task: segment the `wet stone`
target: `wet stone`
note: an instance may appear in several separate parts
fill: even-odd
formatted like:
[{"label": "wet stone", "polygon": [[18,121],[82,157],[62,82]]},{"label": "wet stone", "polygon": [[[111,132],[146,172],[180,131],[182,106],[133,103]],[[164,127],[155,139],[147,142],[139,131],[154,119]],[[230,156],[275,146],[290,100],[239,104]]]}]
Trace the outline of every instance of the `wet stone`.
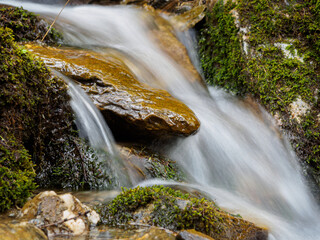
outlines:
[{"label": "wet stone", "polygon": [[95,226],[99,222],[100,218],[98,214],[87,206],[83,204],[76,198],[70,194],[64,194],[58,195],[53,191],[47,191],[39,194],[31,200],[27,202],[21,211],[21,216],[22,220],[27,220],[45,230],[48,236],[63,235],[80,235],[85,233],[89,230],[90,226]]},{"label": "wet stone", "polygon": [[130,136],[135,139],[140,137],[159,137],[163,138],[175,136],[187,136],[196,132],[200,125],[199,121],[194,114],[185,104],[174,98],[167,92],[163,90],[153,88],[145,84],[139,82],[121,61],[121,60],[104,53],[100,54],[90,51],[61,48],[44,47],[33,45],[27,45],[27,47],[42,58],[48,66],[53,68],[61,72],[67,76],[77,81],[81,86],[85,90],[102,113],[116,138],[130,138]]},{"label": "wet stone", "polygon": [[214,239],[204,234],[193,229],[189,230],[185,230],[180,232],[179,233],[176,237],[176,240],[214,240]]},{"label": "wet stone", "polygon": [[0,239],[3,240],[46,240],[48,239],[44,232],[32,224],[24,222],[20,223],[12,224],[14,223],[8,223],[6,224],[0,223]]},{"label": "wet stone", "polygon": [[135,145],[119,145],[118,148],[126,163],[128,167],[130,174],[136,181],[134,184],[138,184],[140,182],[144,180],[153,178],[157,178],[165,180],[169,180],[182,181],[184,178],[184,174],[175,162],[160,154],[154,151],[143,146]]}]

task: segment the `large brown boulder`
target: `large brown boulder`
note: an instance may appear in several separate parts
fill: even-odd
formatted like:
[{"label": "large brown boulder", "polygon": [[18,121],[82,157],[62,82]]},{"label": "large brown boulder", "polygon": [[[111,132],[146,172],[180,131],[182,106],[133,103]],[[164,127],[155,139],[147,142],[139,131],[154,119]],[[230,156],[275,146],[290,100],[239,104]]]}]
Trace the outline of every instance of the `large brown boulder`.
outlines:
[{"label": "large brown boulder", "polygon": [[48,66],[53,68],[61,72],[67,76],[77,81],[81,86],[89,95],[96,105],[101,111],[110,127],[115,135],[120,137],[125,136],[136,136],[170,136],[179,135],[187,136],[196,132],[200,125],[195,115],[188,107],[178,100],[174,98],[167,92],[163,90],[153,88],[138,81],[123,63],[118,59],[109,55],[100,54],[90,51],[61,48],[45,47],[34,45],[27,45],[28,48],[42,58]]}]

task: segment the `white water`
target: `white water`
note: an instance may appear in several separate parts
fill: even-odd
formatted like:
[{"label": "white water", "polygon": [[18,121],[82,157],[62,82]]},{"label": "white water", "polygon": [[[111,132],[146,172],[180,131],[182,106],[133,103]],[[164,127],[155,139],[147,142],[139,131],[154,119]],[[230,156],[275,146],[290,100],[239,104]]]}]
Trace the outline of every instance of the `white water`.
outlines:
[{"label": "white water", "polygon": [[[195,112],[201,123],[200,131],[193,136],[181,140],[167,152],[171,158],[179,162],[184,169],[192,176],[196,184],[192,187],[205,192],[219,203],[219,205],[241,213],[246,219],[252,219],[269,228],[271,233],[269,238],[281,240],[296,239],[320,239],[319,210],[303,181],[295,156],[284,139],[279,138],[278,134],[266,113],[262,112],[258,114],[241,104],[235,99],[214,88],[206,89],[200,84],[190,82],[186,73],[152,41],[148,29],[155,24],[151,16],[140,10],[130,7],[120,7],[83,6],[64,9],[58,24],[66,34],[67,44],[101,51],[101,47],[107,47],[119,52],[127,57],[127,64],[140,80],[167,89],[171,94],[180,99]],[[25,8],[38,13],[54,17],[61,8],[50,6],[22,3]],[[20,5],[20,2],[6,1],[0,1],[8,3]]]},{"label": "white water", "polygon": [[[126,167],[124,166],[115,146],[115,142],[111,132],[102,115],[85,92],[70,79],[54,70],[52,71],[67,82],[69,88],[68,92],[71,98],[70,104],[76,116],[77,127],[82,138],[88,139],[90,146],[96,150],[98,160],[101,164],[101,169],[103,175],[108,176],[110,173],[114,178],[114,185],[119,187],[124,186],[130,186],[131,182],[128,176]],[[101,188],[105,188],[109,185],[101,186]]]}]

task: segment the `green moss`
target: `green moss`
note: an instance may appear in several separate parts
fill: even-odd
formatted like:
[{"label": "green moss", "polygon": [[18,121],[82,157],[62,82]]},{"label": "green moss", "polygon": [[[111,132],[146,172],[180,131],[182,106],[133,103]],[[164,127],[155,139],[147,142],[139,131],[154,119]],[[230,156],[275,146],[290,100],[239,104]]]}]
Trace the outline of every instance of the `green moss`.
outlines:
[{"label": "green moss", "polygon": [[237,9],[241,17],[241,24],[244,25],[250,26],[250,45],[255,46],[269,42],[273,43],[273,42],[290,38],[295,39],[293,45],[306,55],[306,60],[314,60],[318,68],[320,48],[319,32],[320,28],[319,24],[320,20],[320,12],[319,5],[317,0],[306,1],[296,0],[289,0],[287,5],[285,1],[275,0],[240,0]]},{"label": "green moss", "polygon": [[236,4],[229,0],[224,6],[223,0],[219,0],[215,5],[211,12],[208,12],[206,16],[206,20],[203,28],[201,29],[199,42],[200,48],[200,53],[202,66],[206,80],[210,84],[222,86],[231,91],[237,93],[242,93],[246,90],[243,82],[245,79],[243,72],[244,64],[244,60],[241,53],[241,48],[238,36],[238,29],[234,23],[234,18],[230,13],[231,10],[235,8]]},{"label": "green moss", "polygon": [[[0,166],[1,178],[8,183],[0,185],[2,188],[0,199],[1,204],[0,211],[2,211],[16,205],[21,206],[30,195],[35,186],[34,179],[35,175],[30,156],[38,152],[31,152],[26,149],[31,142],[30,135],[35,135],[39,136],[39,131],[34,127],[39,126],[36,121],[38,112],[45,103],[41,102],[41,96],[48,92],[46,88],[52,82],[43,83],[47,79],[51,79],[49,73],[45,68],[43,64],[37,61],[22,48],[17,45],[13,40],[14,38],[11,29],[0,27],[0,105],[1,109],[0,118],[0,127],[1,139],[0,150],[1,159]],[[32,141],[39,143],[40,139]],[[33,90],[31,89],[39,89],[39,91]]]},{"label": "green moss", "polygon": [[[320,185],[319,139],[318,132],[320,131],[318,115],[320,111],[318,99],[320,86],[319,76],[320,72],[320,8],[317,0],[307,1],[293,0],[289,1],[271,0],[240,0],[235,3],[219,1],[208,15],[206,22],[200,31],[201,35],[199,42],[201,51],[202,65],[209,83],[223,87],[242,96],[251,95],[272,114],[278,114],[282,121],[282,129],[294,136],[291,142],[301,160],[311,166],[314,176],[318,176],[318,180]],[[311,107],[306,116],[301,118],[301,122],[291,117],[290,104],[297,100],[299,97]],[[233,69],[238,73],[231,76],[227,74],[224,79],[219,76],[219,70],[223,65],[223,69]],[[236,20],[235,15],[231,10],[235,11],[239,14]],[[228,59],[236,59],[235,64]],[[245,43],[249,47],[244,51]],[[229,49],[225,55],[225,49]]]},{"label": "green moss", "polygon": [[[0,150],[0,169],[1,177],[6,183],[1,184],[0,205],[0,212],[16,205],[20,206],[30,195],[35,186],[34,177],[41,187],[48,186],[57,186],[56,182],[63,184],[62,178],[52,177],[54,169],[65,160],[75,159],[80,163],[85,157],[81,158],[76,150],[76,143],[72,140],[77,134],[73,129],[73,117],[65,84],[61,80],[54,78],[42,62],[35,58],[26,50],[15,42],[12,29],[0,27],[0,131],[1,135]],[[70,168],[60,172],[60,176],[70,172]],[[79,179],[84,179],[85,171],[79,173]],[[81,184],[74,180],[77,185]]]},{"label": "green moss", "polygon": [[27,150],[12,136],[8,136],[4,131],[0,129],[0,212],[7,210],[13,206],[17,206],[22,207],[25,202],[26,202],[27,198],[31,196],[31,191],[37,187],[34,182],[35,172],[33,168],[33,164]]},{"label": "green moss", "polygon": [[[42,19],[38,16],[33,13],[27,11],[22,8],[6,6],[0,6],[0,27],[6,27],[12,29],[15,41],[28,41],[41,40],[47,31],[49,25]],[[53,27],[48,34],[44,41],[47,43],[56,43],[62,39],[62,35],[56,30]]]},{"label": "green moss", "polygon": [[165,158],[159,158],[156,156],[151,156],[148,160],[148,161],[151,165],[152,166],[148,169],[151,174],[152,178],[160,178],[166,180],[182,181],[183,178],[184,180],[184,175],[178,167],[176,163],[173,161],[169,159]]},{"label": "green moss", "polygon": [[[201,200],[194,198],[190,198],[190,196],[181,192],[167,187],[159,186],[155,186],[153,187],[143,187],[145,188],[138,187],[134,189],[123,189],[122,193],[115,198],[111,203],[99,210],[99,213],[102,215],[104,223],[109,225],[116,226],[120,224],[124,224],[131,220],[133,220],[135,211],[148,205],[153,203],[155,207],[153,212],[151,214],[153,224],[174,230],[192,228],[198,229],[197,225],[204,225],[203,229],[207,232],[214,231],[220,232],[223,228],[217,229],[213,224],[209,224],[206,229],[207,224],[199,222],[206,222],[200,218],[203,217],[212,221],[221,221],[219,212],[214,212],[217,207],[213,202],[207,201],[203,199]],[[185,209],[181,210],[178,205],[178,200],[187,200],[188,202]],[[204,214],[199,217],[198,211],[200,201],[204,203],[201,210]]]},{"label": "green moss", "polygon": [[[0,103],[1,110],[0,115],[0,130],[16,139],[17,151],[26,151],[30,156],[37,174],[35,179],[39,186],[43,188],[47,187],[81,189],[88,189],[104,187],[112,180],[109,176],[101,172],[102,166],[96,161],[97,157],[84,141],[79,139],[74,123],[74,117],[70,105],[66,85],[61,79],[54,77],[42,61],[30,54],[25,48],[19,45],[14,41],[35,40],[44,35],[48,25],[38,17],[20,8],[4,7],[0,9]],[[53,42],[58,39],[51,32],[47,38],[47,42]],[[31,193],[27,191],[26,195]],[[5,26],[10,28],[1,27]]]},{"label": "green moss", "polygon": [[261,101],[261,103],[265,106],[273,113],[277,111],[285,112],[289,114],[288,106],[300,96],[306,102],[310,104],[314,103],[314,87],[317,86],[317,78],[314,70],[297,59],[286,58],[283,53],[282,50],[274,46],[263,46],[255,48],[259,57],[253,57],[247,61],[247,67],[245,69],[250,77],[247,82],[248,91]]},{"label": "green moss", "polygon": [[[124,189],[121,194],[116,197],[113,201],[106,205],[97,208],[102,218],[103,223],[113,226],[117,226],[125,224],[131,221],[143,221],[144,224],[154,225],[175,231],[183,229],[194,229],[217,239],[232,239],[246,239],[253,229],[257,230],[258,228],[240,218],[234,217],[218,208],[214,202],[204,199],[195,198],[176,190],[167,187],[159,186],[151,187],[138,187],[134,189]],[[144,215],[146,219],[137,219]],[[228,238],[226,232],[229,234]]]}]

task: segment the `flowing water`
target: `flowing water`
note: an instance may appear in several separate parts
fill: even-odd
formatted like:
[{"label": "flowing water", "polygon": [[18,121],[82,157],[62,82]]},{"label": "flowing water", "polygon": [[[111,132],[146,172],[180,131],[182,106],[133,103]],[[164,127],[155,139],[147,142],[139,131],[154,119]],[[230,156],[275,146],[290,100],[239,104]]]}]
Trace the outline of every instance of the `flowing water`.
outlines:
[{"label": "flowing water", "polygon": [[[286,140],[280,136],[270,117],[263,110],[250,107],[220,90],[213,88],[207,89],[201,83],[193,82],[179,65],[161,50],[152,38],[150,29],[156,24],[152,16],[142,10],[132,7],[79,6],[65,8],[56,25],[64,32],[65,40],[64,44],[99,51],[108,49],[120,54],[131,70],[139,80],[167,90],[174,96],[181,100],[195,112],[201,123],[200,131],[193,136],[180,140],[166,151],[171,158],[177,161],[192,178],[193,184],[181,186],[198,189],[217,201],[219,205],[233,211],[241,213],[244,218],[252,220],[271,229],[269,239],[285,240],[290,239],[320,239],[319,210],[304,182],[295,155],[290,148]],[[17,5],[22,5],[27,9],[53,19],[61,7],[48,6],[25,2],[7,1],[0,1]],[[186,37],[186,34],[180,33],[179,36],[192,50],[192,46]],[[178,183],[161,182],[163,184],[170,184],[179,185]],[[151,184],[160,182],[147,182],[145,184]]]},{"label": "flowing water", "polygon": [[[114,179],[114,185],[119,187],[124,186],[131,186],[131,180],[127,173],[126,168],[123,163],[119,154],[118,154],[112,134],[103,117],[86,93],[69,78],[54,70],[52,70],[57,75],[66,81],[69,87],[69,94],[71,98],[70,104],[76,116],[76,124],[79,131],[79,135],[83,138],[88,140],[90,146],[94,148],[101,166],[102,166],[101,170],[105,172],[101,173],[105,176],[112,175]],[[100,187],[104,189],[107,185],[105,186]]]}]

